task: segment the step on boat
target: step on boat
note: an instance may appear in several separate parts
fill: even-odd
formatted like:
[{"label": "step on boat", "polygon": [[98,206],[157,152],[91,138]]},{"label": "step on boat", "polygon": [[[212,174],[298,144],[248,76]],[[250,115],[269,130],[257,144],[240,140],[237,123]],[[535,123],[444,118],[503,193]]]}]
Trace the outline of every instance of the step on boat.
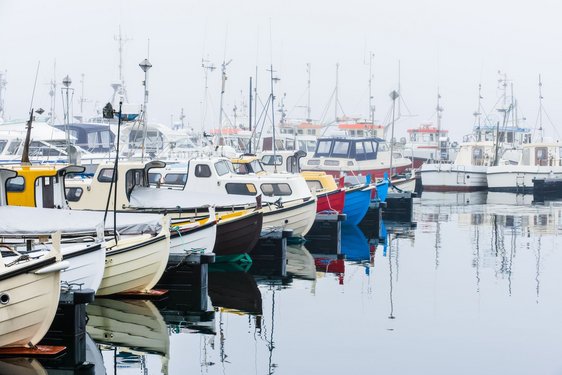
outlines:
[{"label": "step on boat", "polygon": [[51,251],[37,258],[29,257],[21,257],[12,261],[0,260],[0,348],[19,347],[34,348],[47,332],[56,314],[60,293],[60,272],[68,267],[68,262],[62,261],[62,256],[60,248],[60,232],[51,236],[53,244]]}]

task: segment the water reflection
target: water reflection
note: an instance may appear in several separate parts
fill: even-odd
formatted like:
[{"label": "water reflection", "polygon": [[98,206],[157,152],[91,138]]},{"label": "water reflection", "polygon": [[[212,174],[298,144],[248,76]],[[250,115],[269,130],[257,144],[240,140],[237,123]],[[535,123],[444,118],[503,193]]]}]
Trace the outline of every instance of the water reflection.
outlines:
[{"label": "water reflection", "polygon": [[304,244],[287,245],[287,274],[294,278],[306,280],[316,280],[316,270],[313,256],[310,253],[306,248]]},{"label": "water reflection", "polygon": [[114,370],[117,374],[117,368],[135,368],[141,371],[148,371],[145,354],[157,354],[161,359],[161,367],[157,373],[153,368],[150,373],[168,374],[169,350],[169,339],[168,330],[165,322],[155,305],[151,301],[137,300],[120,300],[99,298],[87,307],[88,320],[87,331],[103,351],[111,352]]},{"label": "water reflection", "polygon": [[2,358],[0,361],[0,374],[13,375],[46,375],[49,373],[45,369],[37,359],[25,358]]},{"label": "water reflection", "polygon": [[246,272],[245,268],[238,268],[235,264],[223,265],[218,264],[216,265],[211,265],[208,280],[208,292],[213,306],[222,310],[226,310],[257,315],[262,315],[262,298],[261,293],[253,276]]}]

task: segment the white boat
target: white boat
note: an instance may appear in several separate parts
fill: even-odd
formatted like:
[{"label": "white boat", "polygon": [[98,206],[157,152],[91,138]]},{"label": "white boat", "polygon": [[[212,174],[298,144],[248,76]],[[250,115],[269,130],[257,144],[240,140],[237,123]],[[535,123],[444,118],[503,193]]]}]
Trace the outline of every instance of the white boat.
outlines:
[{"label": "white boat", "polygon": [[[316,200],[310,191],[304,178],[300,175],[291,173],[277,174],[263,174],[259,173],[245,174],[236,173],[232,163],[229,159],[222,157],[198,157],[190,160],[188,165],[173,165],[156,173],[165,174],[164,179],[168,174],[189,176],[182,191],[183,194],[205,199],[205,195],[214,194],[213,203],[218,206],[246,204],[248,208],[255,196],[262,195],[262,202],[267,203],[262,206],[263,218],[263,227],[271,227],[291,229],[294,236],[302,236],[308,233],[314,222],[316,214]],[[142,201],[146,202],[149,195],[139,200],[139,195],[146,194],[146,189],[137,188],[132,192],[131,197],[137,199],[137,206]],[[200,203],[210,204],[209,200]],[[161,193],[162,196],[170,193]]]},{"label": "white boat", "polygon": [[555,177],[562,177],[562,144],[555,142],[538,142],[523,145],[520,154],[517,164],[505,163],[495,166],[490,166],[487,171],[488,190],[492,191],[505,192],[532,193],[533,189],[533,179],[537,179]]},{"label": "white boat", "polygon": [[483,190],[487,188],[487,178],[486,173],[489,166],[492,165],[495,155],[494,143],[487,141],[481,141],[479,142],[466,142],[461,144],[459,151],[455,159],[454,163],[426,163],[422,165],[420,172],[423,189],[425,191],[472,191]]},{"label": "white boat", "polygon": [[21,258],[17,261],[13,261],[6,264],[4,260],[0,260],[0,280],[1,284],[0,299],[0,348],[7,347],[24,347],[33,348],[44,336],[48,330],[56,314],[60,292],[60,272],[69,266],[67,262],[61,261],[62,257],[60,249],[60,233],[52,234],[53,246],[50,252],[36,259],[28,257]]}]

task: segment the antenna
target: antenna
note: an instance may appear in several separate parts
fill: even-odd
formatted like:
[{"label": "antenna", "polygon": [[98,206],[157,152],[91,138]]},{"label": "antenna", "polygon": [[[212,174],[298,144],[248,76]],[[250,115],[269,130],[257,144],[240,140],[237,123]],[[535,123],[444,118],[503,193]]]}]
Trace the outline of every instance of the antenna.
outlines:
[{"label": "antenna", "polygon": [[369,113],[370,117],[369,119],[371,124],[374,124],[374,117],[375,107],[373,104],[372,85],[373,77],[372,68],[373,64],[374,54],[375,53],[371,52],[369,54],[369,78],[368,82],[369,94]]},{"label": "antenna", "polygon": [[38,76],[40,66],[40,62],[39,60],[37,67],[35,79],[32,94],[29,113],[30,115],[27,125],[26,134],[26,138],[24,143],[24,147],[22,153],[21,164],[30,164],[29,155],[29,149],[31,133],[33,118],[33,104],[35,92]]},{"label": "antenna", "polygon": [[6,78],[7,71],[2,72],[1,70],[0,73],[0,120],[4,118],[5,110],[5,100],[3,94],[4,91],[5,93],[7,83]]},{"label": "antenna", "polygon": [[539,90],[539,123],[540,139],[542,143],[543,141],[543,133],[542,120],[543,104],[542,87],[542,83],[541,76],[539,73],[539,84],[538,82]]},{"label": "antenna", "polygon": [[227,62],[226,63],[223,59],[223,62],[221,66],[221,74],[222,79],[221,86],[220,107],[219,116],[219,134],[218,143],[220,146],[222,135],[222,126],[223,104],[223,99],[225,91],[225,87],[227,78],[226,71],[226,67],[232,62],[232,58]]},{"label": "antenna", "polygon": [[128,103],[128,99],[123,71],[123,48],[125,43],[132,40],[131,38],[123,37],[121,27],[119,24],[119,35],[114,36],[114,40],[118,42],[119,63],[118,67],[119,81],[118,95],[124,98]]},{"label": "antenna", "polygon": [[307,82],[307,97],[308,95],[307,102],[307,117],[306,121],[310,123],[312,122],[311,115],[311,65],[312,64],[308,63],[306,64],[307,68],[307,73],[308,77]]},{"label": "antenna", "polygon": [[335,96],[335,120],[337,123],[338,119],[338,105],[339,101],[338,97],[339,85],[339,63],[336,63],[336,77]]},{"label": "antenna", "polygon": [[204,99],[203,116],[201,125],[203,132],[206,128],[206,123],[208,104],[208,76],[209,72],[213,72],[217,67],[207,59],[202,58],[201,62],[201,66],[204,71]]}]

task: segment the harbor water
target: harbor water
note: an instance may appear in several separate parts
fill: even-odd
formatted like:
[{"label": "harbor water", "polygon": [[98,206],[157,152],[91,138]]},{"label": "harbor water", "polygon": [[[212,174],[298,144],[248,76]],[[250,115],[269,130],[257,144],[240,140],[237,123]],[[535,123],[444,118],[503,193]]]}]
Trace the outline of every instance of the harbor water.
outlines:
[{"label": "harbor water", "polygon": [[205,312],[191,308],[185,296],[172,293],[167,301],[117,300],[99,298],[88,307],[89,360],[96,364],[95,374],[341,374],[376,373],[399,374],[554,374],[562,372],[562,325],[558,324],[562,315],[562,238],[562,203],[533,204],[532,197],[502,193],[424,193],[414,204],[413,223],[385,221],[382,239],[374,238],[369,227],[342,226],[340,256],[322,253],[322,249],[307,249],[307,244],[289,244],[286,273],[264,272],[255,265],[212,265],[209,269]]}]

